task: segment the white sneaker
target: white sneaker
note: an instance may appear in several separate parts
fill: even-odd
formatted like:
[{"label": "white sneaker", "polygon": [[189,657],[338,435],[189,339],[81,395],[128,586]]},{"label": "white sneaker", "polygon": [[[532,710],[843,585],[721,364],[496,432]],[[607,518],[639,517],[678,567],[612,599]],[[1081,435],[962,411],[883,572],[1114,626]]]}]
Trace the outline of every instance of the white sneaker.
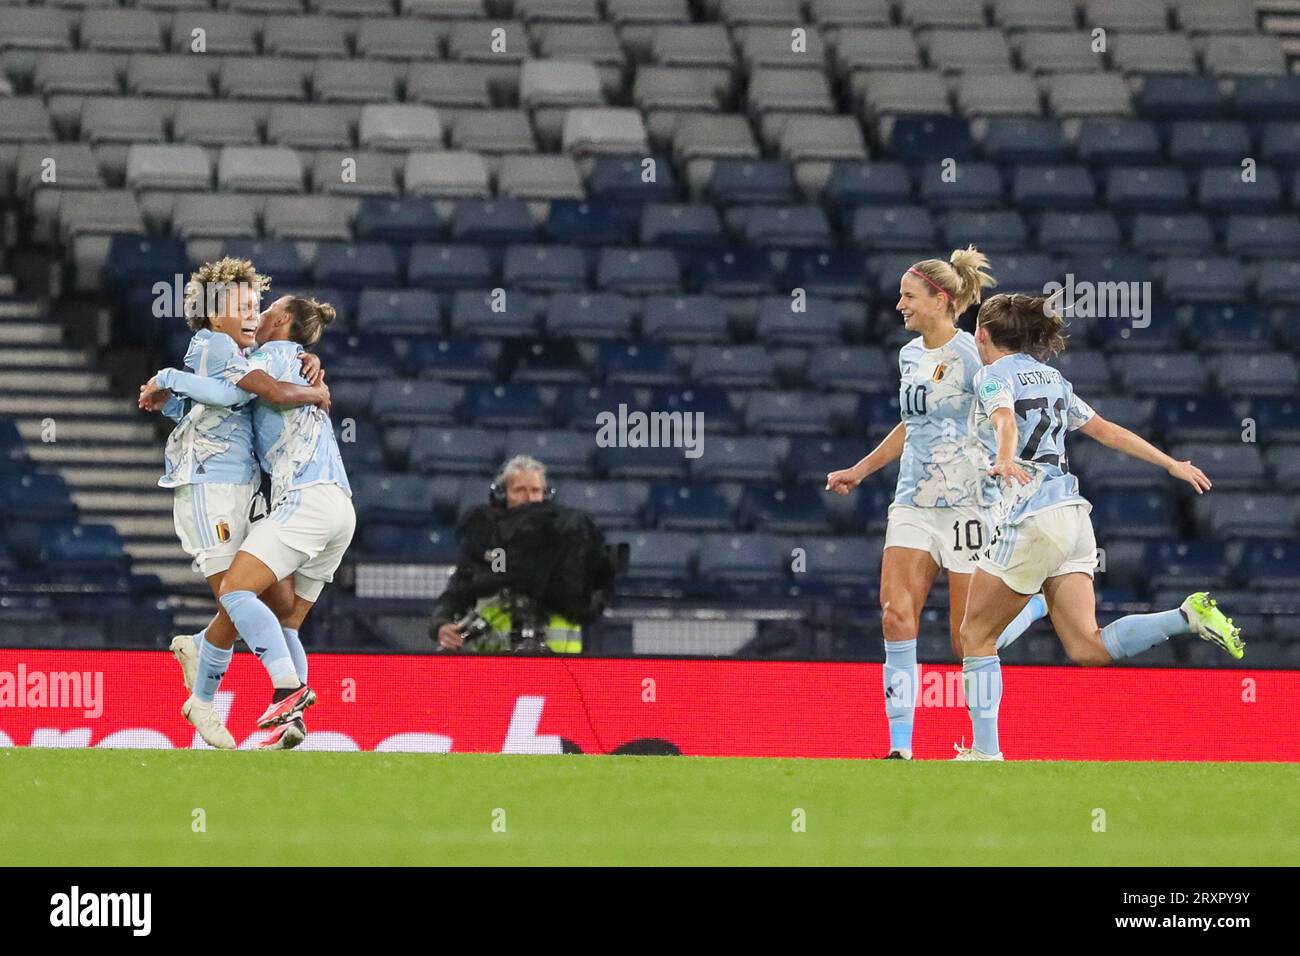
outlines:
[{"label": "white sneaker", "polygon": [[1004,761],[1004,756],[1000,751],[995,754],[990,755],[974,749],[955,744],[954,749],[958,755],[951,759],[955,761]]},{"label": "white sneaker", "polygon": [[194,637],[190,635],[176,635],[169,644],[172,654],[182,669],[184,685],[186,689],[192,691],[194,686],[198,663],[198,654]]},{"label": "white sneaker", "polygon": [[182,713],[185,718],[198,732],[201,738],[212,747],[220,749],[235,749],[236,745],[234,738],[220,720],[212,702],[203,701],[191,695],[182,707]]}]

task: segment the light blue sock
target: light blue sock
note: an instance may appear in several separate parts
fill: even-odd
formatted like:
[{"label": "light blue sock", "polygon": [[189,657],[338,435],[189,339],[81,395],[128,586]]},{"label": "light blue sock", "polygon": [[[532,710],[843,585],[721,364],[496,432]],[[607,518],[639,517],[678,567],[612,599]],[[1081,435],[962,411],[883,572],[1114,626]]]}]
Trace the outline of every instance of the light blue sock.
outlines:
[{"label": "light blue sock", "polygon": [[208,628],[206,627],[193,635],[193,639],[196,655],[201,656],[203,647],[206,643],[205,639]]},{"label": "light blue sock", "polygon": [[222,649],[204,640],[200,647],[193,691],[194,696],[206,702],[213,702],[216,692],[232,659],[233,647]]},{"label": "light blue sock", "polygon": [[915,703],[918,689],[918,671],[915,639],[906,641],[885,641],[885,662],[883,670],[883,680],[891,749],[912,749],[912,743]]},{"label": "light blue sock", "polygon": [[299,683],[293,661],[290,655],[283,631],[274,613],[250,591],[233,591],[219,598],[240,635],[261,661],[270,676],[275,687],[297,687]]},{"label": "light blue sock", "polygon": [[989,756],[1000,752],[998,736],[998,715],[1002,693],[1002,677],[999,658],[994,655],[982,657],[964,657],[963,670],[965,692],[974,735],[973,749]]},{"label": "light blue sock", "polygon": [[281,628],[299,680],[303,683],[307,683],[308,669],[307,657],[297,629],[287,628]]},{"label": "light blue sock", "polygon": [[1040,593],[1032,596],[1029,601],[1017,616],[1010,622],[998,638],[996,644],[996,649],[1000,650],[1011,644],[1019,637],[1036,621],[1046,616],[1048,611],[1044,597]]},{"label": "light blue sock", "polygon": [[1124,659],[1143,652],[1175,636],[1192,632],[1192,627],[1179,609],[1155,613],[1131,615],[1118,619],[1101,630],[1101,639],[1112,660]]}]

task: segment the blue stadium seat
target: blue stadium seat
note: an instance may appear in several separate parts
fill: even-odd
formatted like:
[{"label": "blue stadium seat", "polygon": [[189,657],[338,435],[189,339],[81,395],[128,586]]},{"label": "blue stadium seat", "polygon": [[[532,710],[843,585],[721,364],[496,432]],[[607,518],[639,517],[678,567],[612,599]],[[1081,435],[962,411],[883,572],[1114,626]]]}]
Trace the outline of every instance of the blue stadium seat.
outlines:
[{"label": "blue stadium seat", "polygon": [[1011,192],[1014,201],[1024,209],[1087,209],[1093,205],[1096,187],[1086,167],[1074,165],[1058,165],[1036,164],[1019,166],[1014,171]]},{"label": "blue stadium seat", "polygon": [[1270,353],[1266,354],[1220,355],[1213,360],[1214,376],[1219,387],[1226,395],[1233,397],[1294,396],[1300,389],[1300,373],[1295,358],[1289,354]]},{"label": "blue stadium seat", "polygon": [[[1300,263],[1293,258],[1280,260],[1276,259],[1265,260],[1258,263],[1257,274],[1256,293],[1261,302],[1292,307],[1300,303]],[[1300,177],[1296,178],[1300,188]]]},{"label": "blue stadium seat", "polygon": [[1200,498],[1194,504],[1197,525],[1201,533],[1223,540],[1234,538],[1293,538],[1296,532],[1294,502],[1290,497],[1282,494],[1261,494],[1245,492],[1226,492]]},{"label": "blue stadium seat", "polygon": [[1191,353],[1175,353],[1171,354],[1133,354],[1117,356],[1114,360],[1114,367],[1123,384],[1132,394],[1144,396],[1199,395],[1204,392],[1206,384],[1205,370],[1197,356]]},{"label": "blue stadium seat", "polygon": [[549,427],[551,420],[549,409],[543,402],[541,394],[535,386],[522,384],[495,385],[488,383],[477,383],[467,386],[465,397],[466,419],[483,427],[496,428]]},{"label": "blue stadium seat", "polygon": [[1177,460],[1191,460],[1209,476],[1216,489],[1231,490],[1239,489],[1246,490],[1265,486],[1266,471],[1262,455],[1256,445],[1239,442],[1232,443],[1212,443],[1178,444],[1169,450],[1169,454]]},{"label": "blue stadium seat", "polygon": [[1051,362],[1072,385],[1077,393],[1085,397],[1090,394],[1096,394],[1109,391],[1111,379],[1110,369],[1103,353],[1075,348],[1069,348],[1058,356]]},{"label": "blue stadium seat", "polygon": [[655,248],[616,248],[608,247],[601,250],[597,267],[597,285],[601,290],[646,295],[676,293],[680,289],[681,276],[679,264],[670,250]]},{"label": "blue stadium seat", "polygon": [[832,471],[852,466],[870,450],[859,438],[833,438],[822,436],[794,436],[788,439],[789,451],[784,461],[784,469],[787,480],[797,484],[812,482],[824,482],[826,475]]},{"label": "blue stadium seat", "polygon": [[353,504],[359,521],[364,526],[371,523],[386,522],[417,525],[427,522],[434,513],[434,496],[433,485],[428,477],[413,474],[387,473],[361,473],[351,478]]},{"label": "blue stadium seat", "polygon": [[585,289],[587,285],[587,263],[582,251],[574,246],[512,245],[505,252],[502,273],[503,282],[508,288],[532,291],[573,291]]},{"label": "blue stadium seat", "polygon": [[1229,567],[1221,542],[1175,540],[1149,542],[1145,555],[1144,569],[1151,589],[1166,588],[1190,592],[1224,587],[1228,583]]},{"label": "blue stadium seat", "polygon": [[1256,424],[1259,440],[1266,442],[1284,441],[1289,442],[1300,442],[1300,399],[1288,396],[1276,397],[1252,397],[1249,408],[1249,416],[1253,418]]},{"label": "blue stadium seat", "polygon": [[1300,445],[1278,445],[1271,446],[1266,455],[1274,486],[1292,493],[1300,491]]},{"label": "blue stadium seat", "polygon": [[710,433],[729,434],[737,432],[741,429],[741,418],[727,391],[718,387],[700,386],[687,388],[655,389],[648,407],[655,410],[674,411],[702,415]]},{"label": "blue stadium seat", "polygon": [[331,381],[331,416],[338,421],[349,418],[369,421],[372,396],[374,391],[374,380],[351,380],[345,379],[341,381]]},{"label": "blue stadium seat", "polygon": [[717,210],[713,205],[678,203],[652,203],[645,206],[642,214],[640,226],[640,241],[646,245],[663,245],[677,248],[686,247],[705,247],[721,244],[724,240],[723,222]]},{"label": "blue stadium seat", "polygon": [[222,241],[221,255],[252,260],[263,274],[273,276],[274,284],[270,294],[272,299],[278,295],[282,287],[310,283],[312,268],[307,259],[303,256],[298,243],[291,240],[263,238],[259,239],[233,238]]},{"label": "blue stadium seat", "polygon": [[503,378],[512,382],[537,385],[560,384],[574,384],[586,382],[590,377],[587,365],[576,344],[570,339],[549,337],[535,340],[517,339],[503,343],[499,367]]},{"label": "blue stadium seat", "polygon": [[1263,124],[1260,139],[1259,158],[1264,163],[1280,167],[1294,167],[1300,164],[1300,121],[1277,121]]},{"label": "blue stadium seat", "polygon": [[1271,347],[1271,332],[1266,318],[1250,303],[1202,303],[1191,307],[1187,325],[1193,332],[1195,340],[1199,346],[1219,351],[1230,351],[1263,350]]},{"label": "blue stadium seat", "polygon": [[33,472],[24,471],[11,473],[0,472],[0,514],[18,520],[49,522],[73,521],[76,517],[76,510],[62,476],[55,473]]},{"label": "blue stadium seat", "polygon": [[362,527],[359,536],[359,550],[369,557],[418,562],[453,564],[459,560],[459,545],[452,529],[436,525],[413,526],[408,524],[374,523]]},{"label": "blue stadium seat", "polygon": [[1062,280],[1061,271],[1057,263],[1050,257],[1044,254],[1030,253],[1022,254],[1003,255],[999,257],[995,273],[998,283],[997,292],[1019,292],[1036,295],[1041,294],[1047,283]]},{"label": "blue stadium seat", "polygon": [[888,145],[893,153],[908,161],[923,162],[939,162],[948,158],[962,160],[971,158],[975,153],[976,147],[967,121],[961,118],[945,116],[897,116],[888,135]]},{"label": "blue stadium seat", "polygon": [[809,296],[854,297],[866,296],[868,279],[865,260],[860,254],[841,250],[796,249],[790,251],[786,272],[787,281],[791,288],[803,288]]},{"label": "blue stadium seat", "polygon": [[[667,446],[661,447],[614,447],[598,447],[595,457],[598,470],[610,479],[639,479],[659,481],[674,481],[685,477],[687,462],[683,448]],[[652,434],[648,432],[646,440],[653,441]]]},{"label": "blue stadium seat", "polygon": [[1112,214],[1103,210],[1087,212],[1048,210],[1040,216],[1038,230],[1038,241],[1046,251],[1054,253],[1071,253],[1113,251],[1118,249],[1122,242],[1120,227]]},{"label": "blue stadium seat", "polygon": [[706,535],[701,539],[698,557],[699,577],[707,584],[749,583],[766,584],[785,580],[789,556],[775,536],[763,534],[752,535]]},{"label": "blue stadium seat", "polygon": [[1029,228],[1021,214],[1013,209],[969,211],[952,211],[945,216],[943,229],[945,246],[956,248],[974,244],[983,251],[989,253],[1019,251],[1028,245]]},{"label": "blue stadium seat", "polygon": [[444,227],[433,200],[417,197],[394,198],[371,197],[363,199],[354,222],[354,230],[357,239],[367,241],[413,242],[423,241],[436,241],[443,237]]},{"label": "blue stadium seat", "polygon": [[706,196],[720,205],[749,204],[784,204],[797,202],[798,198],[791,166],[780,161],[731,158],[721,158],[715,161],[712,174],[705,185]]},{"label": "blue stadium seat", "polygon": [[823,533],[832,530],[817,487],[812,485],[798,485],[790,487],[751,485],[744,488],[739,505],[738,519],[742,526],[755,530],[781,534]]},{"label": "blue stadium seat", "polygon": [[791,434],[821,434],[832,430],[832,412],[828,401],[820,396],[804,392],[764,391],[751,394],[746,411],[746,422],[749,429],[757,432]]},{"label": "blue stadium seat", "polygon": [[833,208],[851,207],[864,204],[903,205],[908,204],[912,191],[912,181],[906,165],[895,161],[841,161],[833,164],[822,198]]},{"label": "blue stadium seat", "polygon": [[1086,163],[1098,165],[1137,165],[1160,162],[1161,156],[1161,143],[1154,124],[1138,119],[1116,118],[1089,118],[1081,120],[1077,144],[1079,159]]},{"label": "blue stadium seat", "polygon": [[635,239],[641,219],[641,208],[635,205],[625,205],[610,201],[559,199],[551,201],[545,226],[546,238],[552,242],[593,246],[622,245]]},{"label": "blue stadium seat", "polygon": [[518,429],[508,431],[505,440],[503,457],[508,458],[518,454],[528,454],[543,462],[547,470],[548,477],[587,477],[591,474],[594,449],[594,436],[589,433],[553,430]]},{"label": "blue stadium seat", "polygon": [[1224,108],[1216,78],[1210,75],[1192,74],[1152,74],[1144,77],[1137,98],[1138,113],[1154,119],[1211,118],[1218,116]]},{"label": "blue stadium seat", "polygon": [[20,470],[29,467],[29,459],[25,443],[15,423],[7,419],[0,419],[0,470]]},{"label": "blue stadium seat", "polygon": [[454,293],[450,312],[450,332],[457,337],[517,338],[532,338],[538,333],[538,318],[535,299],[524,292],[500,289],[461,288]]},{"label": "blue stadium seat", "polygon": [[682,254],[688,257],[687,271],[695,289],[722,295],[760,295],[770,290],[774,283],[771,260],[765,251],[740,248],[690,251]]},{"label": "blue stadium seat", "polygon": [[1253,145],[1249,131],[1244,124],[1226,121],[1176,121],[1170,127],[1168,145],[1170,158],[1176,162],[1193,166],[1226,165],[1239,165],[1243,158],[1253,154]]},{"label": "blue stadium seat", "polygon": [[462,387],[434,381],[406,380],[380,381],[375,384],[371,406],[371,416],[386,427],[395,424],[418,425],[452,424],[456,422],[464,393]]},{"label": "blue stadium seat", "polygon": [[690,460],[689,464],[692,480],[700,481],[778,482],[781,478],[781,465],[788,453],[789,440],[778,437],[754,436],[727,437],[706,440],[700,457]]},{"label": "blue stadium seat", "polygon": [[521,200],[501,199],[484,200],[474,199],[463,199],[457,203],[451,225],[451,235],[457,242],[470,243],[527,243],[536,238],[537,228],[529,211],[527,203]]},{"label": "blue stadium seat", "polygon": [[489,474],[501,464],[505,434],[476,427],[445,428],[423,427],[415,429],[411,438],[409,460],[412,469],[435,474],[453,473],[468,474]]},{"label": "blue stadium seat", "polygon": [[184,240],[160,236],[146,237],[123,235],[115,235],[110,238],[107,255],[104,262],[103,275],[105,286],[111,290],[125,290],[142,286],[149,288],[157,281],[171,282],[174,275],[180,274],[188,278],[190,265]]},{"label": "blue stadium seat", "polygon": [[487,248],[462,243],[446,245],[419,243],[411,247],[408,271],[409,282],[413,286],[427,288],[451,290],[470,288],[490,288],[494,286],[497,273],[496,265]]},{"label": "blue stadium seat", "polygon": [[545,317],[546,334],[581,339],[626,339],[632,335],[632,313],[627,301],[621,294],[606,292],[602,293],[563,293],[552,295],[548,300]]},{"label": "blue stadium seat", "polygon": [[1136,538],[1167,538],[1176,534],[1175,509],[1172,494],[1166,491],[1148,490],[1143,491],[1122,490],[1116,491],[1085,492],[1093,506],[1092,517],[1099,538],[1122,536]]},{"label": "blue stadium seat", "polygon": [[1226,399],[1212,395],[1197,395],[1190,397],[1167,396],[1157,399],[1154,414],[1154,424],[1167,443],[1198,441],[1221,441],[1239,439],[1243,425],[1240,418]]},{"label": "blue stadium seat", "polygon": [[1225,239],[1226,250],[1236,255],[1261,257],[1287,255],[1294,256],[1300,252],[1300,222],[1293,216],[1280,215],[1252,216],[1235,215],[1228,218]]},{"label": "blue stadium seat", "polygon": [[1212,252],[1216,241],[1214,231],[1208,218],[1199,213],[1139,213],[1133,217],[1131,229],[1131,241],[1136,251],[1148,255],[1191,255]]},{"label": "blue stadium seat", "polygon": [[[677,191],[672,163],[665,157],[619,156],[595,156],[587,183],[588,197],[621,203],[671,201]],[[650,166],[646,164],[645,159],[653,160],[653,177],[649,177]]]},{"label": "blue stadium seat", "polygon": [[925,247],[933,243],[936,232],[935,224],[928,209],[918,205],[897,206],[861,206],[853,211],[850,228],[850,236],[854,244],[860,248],[871,250],[893,249],[912,247]]},{"label": "blue stadium seat", "polygon": [[361,293],[358,305],[356,327],[359,332],[402,333],[429,335],[439,335],[444,327],[438,299],[431,291],[415,289],[365,289]]},{"label": "blue stadium seat", "polygon": [[1148,314],[1140,320],[1131,296],[1126,307],[1123,298],[1117,298],[1115,304],[1119,306],[1119,315],[1109,315],[1092,321],[1093,338],[1108,352],[1178,352],[1183,333],[1176,308],[1163,303],[1146,301],[1144,305]]},{"label": "blue stadium seat", "polygon": [[947,175],[943,166],[935,163],[927,164],[922,168],[920,180],[920,198],[928,205],[943,208],[991,208],[997,206],[1003,199],[1003,182],[996,164],[983,162],[968,162],[955,166],[952,176]]},{"label": "blue stadium seat", "polygon": [[1129,488],[1162,490],[1170,486],[1169,480],[1163,471],[1137,459],[1101,445],[1081,436],[1068,442],[1070,471],[1079,473],[1085,494],[1090,494],[1095,490],[1109,490],[1119,488]]},{"label": "blue stadium seat", "polygon": [[867,392],[881,392],[892,388],[897,378],[896,367],[879,348],[864,346],[831,346],[819,349],[811,353],[805,376],[809,386]]},{"label": "blue stadium seat", "polygon": [[1246,120],[1287,119],[1300,115],[1300,76],[1238,76],[1233,84],[1232,97],[1233,110],[1236,115]]},{"label": "blue stadium seat", "polygon": [[1105,395],[1083,396],[1099,415],[1107,420],[1115,422],[1146,437],[1151,437],[1154,430],[1154,401],[1150,399],[1140,399],[1127,396]]},{"label": "blue stadium seat", "polygon": [[671,586],[684,586],[692,576],[692,567],[698,551],[698,535],[683,532],[622,530],[609,532],[607,539],[611,544],[628,543],[629,551],[627,577],[634,581],[652,581]]},{"label": "blue stadium seat", "polygon": [[775,361],[762,345],[729,345],[725,346],[701,346],[696,348],[690,370],[690,381],[706,386],[753,388],[775,388],[777,384],[777,373]]},{"label": "blue stadium seat", "polygon": [[795,568],[793,575],[795,582],[804,588],[822,589],[831,588],[847,588],[856,590],[875,586],[878,580],[881,560],[882,542],[867,539],[860,536],[848,537],[815,536],[803,537],[791,542],[792,547],[802,548],[806,556],[801,569]]},{"label": "blue stadium seat", "polygon": [[352,335],[344,336],[326,335],[316,348],[331,379],[363,379],[396,378],[398,371],[399,363],[391,341],[382,336],[370,334],[364,336]]},{"label": "blue stadium seat", "polygon": [[651,485],[647,505],[647,519],[653,526],[663,530],[718,531],[731,529],[733,525],[733,506],[715,485],[708,485],[672,483]]},{"label": "blue stadium seat", "polygon": [[1182,302],[1225,301],[1237,301],[1245,298],[1248,286],[1247,274],[1240,260],[1227,257],[1172,257],[1166,261],[1165,291],[1173,300]]},{"label": "blue stadium seat", "polygon": [[376,428],[355,428],[355,423],[351,426],[340,418],[334,418],[335,434],[348,468],[362,468],[381,469],[385,467],[386,459],[382,440]]},{"label": "blue stadium seat", "polygon": [[556,499],[558,503],[587,512],[602,528],[629,527],[639,527],[649,494],[648,486],[641,482],[589,482],[565,482],[559,485]]},{"label": "blue stadium seat", "polygon": [[1189,196],[1189,182],[1182,169],[1172,166],[1125,166],[1111,168],[1104,176],[1106,201],[1114,210],[1164,212],[1179,212],[1187,209]]},{"label": "blue stadium seat", "polygon": [[314,269],[314,282],[341,289],[392,288],[401,285],[401,265],[394,247],[383,242],[353,242],[345,243],[332,242],[319,244]]},{"label": "blue stadium seat", "polygon": [[643,407],[643,403],[636,388],[624,385],[590,385],[564,388],[559,391],[556,403],[556,414],[560,425],[593,433],[598,425],[598,416],[605,412],[617,413],[620,405],[626,405],[631,410]]},{"label": "blue stadium seat", "polygon": [[500,343],[474,340],[420,338],[410,341],[405,359],[405,367],[410,374],[421,377],[456,382],[490,381],[496,378],[496,365],[501,351]]},{"label": "blue stadium seat", "polygon": [[1058,163],[1067,161],[1071,155],[1071,148],[1064,135],[1060,123],[1053,119],[1029,118],[1000,118],[989,118],[982,145],[987,158],[1001,164],[1032,163]]},{"label": "blue stadium seat", "polygon": [[1300,589],[1300,543],[1293,541],[1249,541],[1244,543],[1241,556],[1237,565],[1243,584],[1256,590],[1268,592]]},{"label": "blue stadium seat", "polygon": [[658,343],[642,342],[629,344],[625,342],[607,342],[600,345],[597,355],[597,367],[603,374],[604,380],[611,384],[639,386],[671,386],[681,384],[682,373],[670,347]]},{"label": "blue stadium seat", "polygon": [[711,294],[694,295],[654,295],[646,297],[641,322],[642,335],[647,339],[674,342],[723,342],[728,338],[727,318],[721,299]]},{"label": "blue stadium seat", "polygon": [[759,248],[826,248],[834,245],[830,222],[819,205],[797,205],[752,207],[739,211],[743,222],[743,238],[749,245]]},{"label": "blue stadium seat", "polygon": [[1200,206],[1209,213],[1246,213],[1265,214],[1275,211],[1282,202],[1282,186],[1276,170],[1270,167],[1263,166],[1256,168],[1254,180],[1250,181],[1243,180],[1244,171],[1240,165],[1210,166],[1201,170],[1198,178],[1197,195]]},{"label": "blue stadium seat", "polygon": [[100,571],[111,572],[125,572],[129,563],[119,534],[111,525],[90,524],[46,526],[40,559],[47,570],[56,575],[72,572]]},{"label": "blue stadium seat", "polygon": [[762,298],[759,311],[756,336],[763,342],[770,345],[814,345],[838,341],[844,320],[835,305],[828,299],[806,298],[803,311],[796,312],[792,307],[794,301],[789,297],[771,296]]}]

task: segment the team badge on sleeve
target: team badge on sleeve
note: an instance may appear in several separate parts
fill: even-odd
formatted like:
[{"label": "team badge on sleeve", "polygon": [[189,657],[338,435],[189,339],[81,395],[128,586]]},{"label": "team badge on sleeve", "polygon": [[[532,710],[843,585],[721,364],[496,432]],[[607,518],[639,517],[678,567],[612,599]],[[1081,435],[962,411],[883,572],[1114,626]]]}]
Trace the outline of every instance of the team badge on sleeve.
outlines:
[{"label": "team badge on sleeve", "polygon": [[993,397],[1003,390],[1004,386],[1002,382],[995,378],[988,378],[980,387],[979,394],[982,399],[989,399]]}]

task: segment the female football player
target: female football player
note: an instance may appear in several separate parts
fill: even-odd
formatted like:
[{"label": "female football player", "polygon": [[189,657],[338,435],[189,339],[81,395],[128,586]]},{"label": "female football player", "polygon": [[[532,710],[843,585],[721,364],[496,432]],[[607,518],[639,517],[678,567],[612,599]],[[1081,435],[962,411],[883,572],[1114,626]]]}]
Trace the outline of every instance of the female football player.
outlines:
[{"label": "female football player", "polygon": [[[890,507],[882,561],[880,595],[885,646],[884,689],[890,736],[889,759],[911,759],[915,702],[918,690],[916,642],[922,608],[940,568],[946,571],[950,596],[950,639],[956,658],[961,656],[958,636],[974,563],[989,541],[988,517],[979,504],[979,478],[967,434],[972,401],[972,380],[981,365],[973,336],[957,328],[957,318],[996,280],[987,272],[988,258],[973,247],[953,251],[948,262],[932,258],[917,262],[901,276],[896,309],[902,314],[905,329],[918,335],[899,352],[901,421],[872,452],[851,468],[828,474],[827,489],[845,495],[872,473],[901,458],[894,500]],[[1039,599],[1006,628],[1003,644],[1011,642],[1046,611]]]},{"label": "female football player", "polygon": [[1055,630],[1072,660],[1083,665],[1102,665],[1135,655],[1178,635],[1193,634],[1222,647],[1235,659],[1245,655],[1239,631],[1206,592],[1191,594],[1178,609],[1123,617],[1102,629],[1097,625],[1092,575],[1096,566],[1096,545],[1087,502],[1079,493],[1077,478],[1068,472],[1064,434],[1077,430],[1107,446],[1157,466],[1203,493],[1212,487],[1208,477],[1189,461],[1176,461],[1134,433],[1097,415],[1058,372],[1043,362],[1064,349],[1063,321],[1045,296],[996,295],[979,309],[975,339],[984,366],[975,377],[976,398],[972,427],[983,451],[984,494],[994,496],[998,526],[991,549],[980,559],[971,582],[960,632],[966,693],[974,735],[972,748],[958,747],[958,760],[1003,760],[997,729],[1002,680],[997,648],[998,635],[1020,614],[1032,595],[1042,591]]}]

